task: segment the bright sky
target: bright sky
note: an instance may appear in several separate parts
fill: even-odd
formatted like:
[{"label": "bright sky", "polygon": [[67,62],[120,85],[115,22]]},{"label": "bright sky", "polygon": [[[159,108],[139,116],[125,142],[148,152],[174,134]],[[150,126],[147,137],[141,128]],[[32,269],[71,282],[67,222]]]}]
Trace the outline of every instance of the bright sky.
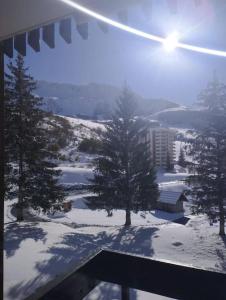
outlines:
[{"label": "bright sky", "polygon": [[[56,48],[52,50],[42,43],[39,55],[29,48],[26,60],[31,72],[36,79],[43,79],[49,81],[79,84],[86,84],[92,82],[103,83],[120,86],[126,81],[134,91],[146,97],[161,97],[184,104],[190,104],[195,102],[197,95],[216,71],[220,79],[226,82],[226,58],[194,53],[180,49],[167,53],[160,44],[121,31],[111,27],[108,34],[104,34],[98,27],[95,21],[89,23],[89,39],[85,41],[80,37],[73,25],[73,41],[71,45],[67,45],[57,34]],[[179,1],[178,15],[170,13],[165,0],[153,0],[153,8],[152,17],[147,20],[139,8],[131,10],[129,14],[129,25],[146,32],[166,36],[177,30],[181,36],[181,42],[191,43],[200,46],[222,50],[226,50],[226,26],[224,16],[226,12],[225,7],[218,8],[211,6],[214,1],[202,0],[202,5],[195,7],[194,1],[190,0]],[[116,19],[116,15],[111,17]]]}]

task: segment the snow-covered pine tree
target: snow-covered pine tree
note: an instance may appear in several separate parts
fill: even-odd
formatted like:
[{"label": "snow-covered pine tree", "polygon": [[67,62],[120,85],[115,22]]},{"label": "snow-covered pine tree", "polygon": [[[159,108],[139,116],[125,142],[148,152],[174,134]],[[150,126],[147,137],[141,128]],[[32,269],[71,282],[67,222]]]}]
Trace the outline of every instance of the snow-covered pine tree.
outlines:
[{"label": "snow-covered pine tree", "polygon": [[195,212],[203,212],[212,217],[219,217],[219,235],[225,235],[226,197],[226,87],[215,78],[201,94],[200,98],[203,104],[208,110],[210,114],[208,121],[208,126],[201,127],[196,131],[194,140],[191,140],[191,144],[188,153],[193,159],[194,174],[188,178],[188,182],[191,187],[190,193],[192,196],[195,204],[193,208]]},{"label": "snow-covered pine tree", "polygon": [[178,160],[178,165],[184,168],[187,166],[187,163],[185,159],[185,155],[183,147],[180,147],[180,150]]},{"label": "snow-covered pine tree", "polygon": [[51,146],[51,142],[47,135],[48,127],[44,126],[46,114],[41,109],[42,99],[34,95],[36,84],[32,77],[28,74],[28,70],[24,65],[23,57],[19,55],[16,59],[15,66],[11,61],[8,66],[9,74],[6,74],[6,84],[5,88],[6,100],[6,109],[5,113],[6,117],[6,157],[8,158],[7,169],[8,170],[7,179],[8,186],[13,187],[14,196],[18,196],[18,201],[16,205],[17,211],[17,220],[23,220],[23,208],[30,206],[36,209],[40,208],[44,211],[49,210],[53,205],[62,201],[64,197],[64,192],[61,186],[57,184],[60,172],[54,169],[56,165],[52,162],[56,157],[57,153],[50,150]]},{"label": "snow-covered pine tree", "polygon": [[151,210],[159,195],[158,186],[155,181],[155,172],[153,168],[147,143],[141,139],[141,135],[145,136],[147,128],[147,123],[135,117],[136,109],[136,105],[133,96],[126,86],[117,102],[117,108],[113,116],[113,120],[107,125],[106,132],[103,133],[102,142],[102,155],[96,161],[96,165],[94,173],[94,178],[91,182],[91,190],[95,195],[87,198],[87,204],[92,209],[106,209],[109,215],[113,209],[123,209],[126,213],[126,220],[125,225],[131,225],[131,211],[137,212],[141,210]]},{"label": "snow-covered pine tree", "polygon": [[205,108],[210,112],[214,113],[225,112],[226,110],[226,101],[225,97],[226,93],[226,85],[220,81],[217,77],[216,73],[214,71],[213,78],[209,83],[208,83],[206,88],[199,94],[198,100],[198,104],[199,104]]},{"label": "snow-covered pine tree", "polygon": [[170,172],[173,171],[174,167],[172,163],[172,162],[169,151],[167,151],[166,158],[166,171]]}]

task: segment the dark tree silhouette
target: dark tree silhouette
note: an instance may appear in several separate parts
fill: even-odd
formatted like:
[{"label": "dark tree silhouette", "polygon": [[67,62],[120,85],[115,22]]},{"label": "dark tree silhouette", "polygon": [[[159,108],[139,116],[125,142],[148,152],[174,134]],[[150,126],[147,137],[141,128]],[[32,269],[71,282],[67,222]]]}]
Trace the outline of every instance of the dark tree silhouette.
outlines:
[{"label": "dark tree silhouette", "polygon": [[111,123],[107,125],[107,129],[102,138],[102,151],[101,155],[96,161],[96,165],[94,175],[92,182],[91,191],[94,192],[95,196],[87,198],[87,203],[90,208],[95,209],[106,209],[109,215],[115,209],[124,209],[126,212],[126,220],[125,225],[131,225],[131,211],[137,212],[140,210],[151,210],[158,196],[158,186],[155,182],[155,172],[151,165],[150,156],[147,144],[141,138],[142,134],[145,135],[147,123],[135,117],[136,109],[136,105],[133,99],[133,96],[127,88],[124,88],[121,95],[118,100],[116,110]]}]

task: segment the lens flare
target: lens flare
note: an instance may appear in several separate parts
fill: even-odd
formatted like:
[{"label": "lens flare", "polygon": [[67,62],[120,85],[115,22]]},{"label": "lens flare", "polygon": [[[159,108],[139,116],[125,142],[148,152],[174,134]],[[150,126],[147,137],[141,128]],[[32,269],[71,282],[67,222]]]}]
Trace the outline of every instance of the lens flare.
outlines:
[{"label": "lens flare", "polygon": [[135,28],[128,26],[116,21],[102,15],[77,3],[71,0],[57,0],[61,2],[62,2],[87,15],[105,23],[114,27],[143,38],[147,39],[161,43],[167,48],[171,51],[176,48],[180,48],[199,53],[217,56],[226,57],[226,51],[217,50],[213,49],[205,48],[193,45],[183,43],[179,43],[177,39],[170,36],[166,38],[144,32]]},{"label": "lens flare", "polygon": [[178,41],[179,35],[177,32],[174,32],[171,34],[164,40],[163,45],[166,51],[170,52],[174,50],[178,45]]}]

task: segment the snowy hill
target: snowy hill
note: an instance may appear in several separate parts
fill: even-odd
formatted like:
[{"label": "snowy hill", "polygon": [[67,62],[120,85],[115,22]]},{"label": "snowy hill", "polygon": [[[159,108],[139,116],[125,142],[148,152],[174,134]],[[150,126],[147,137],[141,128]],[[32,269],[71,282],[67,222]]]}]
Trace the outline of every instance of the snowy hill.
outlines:
[{"label": "snowy hill", "polygon": [[192,108],[179,107],[177,108],[167,109],[157,113],[153,116],[156,118],[161,122],[163,122],[168,125],[171,126],[175,126],[183,128],[195,128],[201,125],[205,125],[209,116],[208,110]]},{"label": "snowy hill", "polygon": [[76,130],[75,134],[79,135],[81,132],[81,128],[85,130],[86,128],[87,137],[89,136],[91,131],[98,128],[103,130],[105,128],[104,124],[95,121],[89,120],[85,120],[80,118],[76,118],[61,116],[62,117],[69,121],[69,122],[74,129],[75,130]]},{"label": "snowy hill", "polygon": [[95,157],[86,153],[81,153],[77,151],[78,146],[81,141],[86,138],[90,139],[91,138],[98,138],[99,137],[98,130],[104,130],[105,126],[103,123],[99,123],[94,121],[81,119],[79,118],[66,117],[61,115],[60,117],[61,117],[68,121],[71,126],[73,133],[73,138],[70,143],[61,153],[65,158],[66,161],[67,159],[70,163],[73,162],[88,163]]},{"label": "snowy hill", "polygon": [[[44,109],[67,116],[74,116],[80,114],[89,117],[100,117],[109,118],[110,115],[115,105],[115,101],[118,97],[121,91],[121,88],[109,85],[92,83],[85,85],[78,85],[54,83],[39,81],[36,92],[40,96],[44,97]],[[134,96],[138,104],[139,113],[147,115],[153,113],[169,108],[178,107],[178,104],[164,99],[146,99],[134,92]]]}]

